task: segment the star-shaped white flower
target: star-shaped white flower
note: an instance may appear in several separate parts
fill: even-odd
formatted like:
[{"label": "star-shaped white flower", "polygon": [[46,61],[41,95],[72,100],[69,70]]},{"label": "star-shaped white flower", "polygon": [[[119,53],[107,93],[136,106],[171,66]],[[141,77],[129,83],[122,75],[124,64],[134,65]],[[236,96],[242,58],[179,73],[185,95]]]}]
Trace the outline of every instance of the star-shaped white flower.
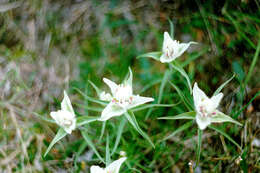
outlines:
[{"label": "star-shaped white flower", "polygon": [[163,54],[161,55],[160,60],[163,63],[167,63],[171,62],[180,56],[189,48],[190,44],[198,44],[195,42],[183,43],[179,43],[179,41],[175,40],[172,39],[168,33],[169,32],[164,32],[164,38],[162,50]]},{"label": "star-shaped white flower", "polygon": [[121,158],[113,162],[105,168],[102,168],[98,166],[91,166],[90,171],[90,173],[119,173],[120,168],[122,164],[126,159],[126,157],[122,157],[124,158]]},{"label": "star-shaped white flower", "polygon": [[51,112],[50,114],[51,116],[59,126],[61,126],[67,133],[71,134],[72,130],[74,130],[76,127],[76,121],[75,114],[73,109],[69,98],[65,90],[64,93],[64,97],[62,102],[61,103],[61,110],[59,110],[55,112]]},{"label": "star-shaped white flower", "polygon": [[100,121],[105,121],[113,117],[123,115],[127,110],[145,103],[153,101],[155,99],[148,97],[143,97],[138,95],[134,95],[133,93],[132,86],[132,73],[130,69],[129,72],[130,70],[129,77],[124,83],[118,85],[110,80],[105,78],[103,80],[110,88],[111,90],[112,98],[108,105],[106,107],[102,112],[101,116]]},{"label": "star-shaped white flower", "polygon": [[208,98],[206,94],[198,87],[197,83],[195,83],[193,89],[193,97],[196,113],[196,121],[200,129],[203,130],[209,125],[213,122],[218,122],[212,119],[218,114],[222,114],[221,112],[217,110],[217,106],[218,107],[220,102],[223,97],[223,93],[220,93],[210,98]]}]

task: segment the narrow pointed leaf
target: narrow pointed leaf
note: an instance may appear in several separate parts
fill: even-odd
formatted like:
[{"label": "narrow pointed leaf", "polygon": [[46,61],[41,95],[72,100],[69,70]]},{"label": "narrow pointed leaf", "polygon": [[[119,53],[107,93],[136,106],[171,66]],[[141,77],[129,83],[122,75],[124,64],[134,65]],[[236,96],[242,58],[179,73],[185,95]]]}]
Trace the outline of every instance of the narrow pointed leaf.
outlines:
[{"label": "narrow pointed leaf", "polygon": [[122,119],[119,126],[117,131],[117,135],[114,147],[112,151],[112,154],[110,155],[113,155],[117,149],[118,146],[123,132],[126,122],[125,118],[122,118]]},{"label": "narrow pointed leaf", "polygon": [[101,134],[99,138],[99,141],[101,141],[104,135],[105,130],[106,126],[106,121],[103,121],[102,124]]},{"label": "narrow pointed leaf", "polygon": [[199,164],[201,151],[202,137],[202,135],[203,131],[198,128],[198,141],[196,155],[196,168]]},{"label": "narrow pointed leaf", "polygon": [[164,74],[163,79],[160,86],[158,100],[158,104],[160,104],[163,94],[165,86],[167,82],[170,75],[171,75],[171,71],[169,70],[167,70]]},{"label": "narrow pointed leaf", "polygon": [[185,77],[186,80],[191,94],[192,92],[192,88],[190,80],[188,75],[181,66],[176,63],[177,62],[173,62],[171,63],[170,63],[172,67],[180,73],[181,73],[182,76]]},{"label": "narrow pointed leaf", "polygon": [[174,38],[174,26],[173,22],[169,19],[168,20],[170,24],[170,35],[172,38],[173,40]]},{"label": "narrow pointed leaf", "polygon": [[67,133],[65,131],[63,128],[60,128],[57,133],[56,135],[48,147],[44,155],[44,158],[46,156],[54,145],[64,137],[65,137]]},{"label": "narrow pointed leaf", "polygon": [[233,74],[233,76],[222,84],[214,93],[213,96],[214,96],[220,93],[223,88],[235,77],[235,74]]},{"label": "narrow pointed leaf", "polygon": [[211,122],[216,123],[229,122],[234,123],[240,126],[242,126],[242,124],[235,120],[230,117],[231,116],[226,115],[223,113],[219,111],[218,111],[216,115],[211,118]]},{"label": "narrow pointed leaf", "polygon": [[33,112],[34,115],[40,119],[46,121],[46,122],[55,123],[56,125],[56,122],[52,119],[48,118],[45,116],[43,116],[35,112]]},{"label": "narrow pointed leaf", "polygon": [[96,121],[98,118],[94,117],[86,116],[81,116],[77,118],[77,127],[79,127],[86,124]]},{"label": "narrow pointed leaf", "polygon": [[95,90],[98,96],[100,95],[101,91],[92,81],[88,80],[88,81],[92,86]]},{"label": "narrow pointed leaf", "polygon": [[126,111],[125,115],[127,119],[130,123],[140,135],[144,137],[151,145],[154,149],[155,147],[153,143],[147,134],[144,132],[142,130],[139,126],[137,122],[133,113],[129,111],[129,113],[127,112]]},{"label": "narrow pointed leaf", "polygon": [[167,139],[171,138],[177,134],[185,130],[191,126],[192,125],[192,121],[190,121],[186,123],[178,128],[172,133],[168,136],[163,139],[162,141],[169,140]]},{"label": "narrow pointed leaf", "polygon": [[107,134],[106,141],[106,166],[108,166],[111,162],[110,152],[109,145],[109,134]]},{"label": "narrow pointed leaf", "polygon": [[166,119],[170,120],[183,119],[195,119],[196,113],[195,111],[190,111],[192,112],[186,112],[175,116],[163,117],[157,118],[160,119]]},{"label": "narrow pointed leaf", "polygon": [[145,58],[146,57],[154,59],[158,61],[160,60],[160,56],[162,55],[162,52],[150,52],[148,53],[147,53],[137,56],[137,60],[139,58]]},{"label": "narrow pointed leaf", "polygon": [[104,159],[102,158],[96,149],[95,146],[91,140],[91,139],[84,130],[81,130],[81,133],[84,139],[88,145],[94,152],[100,160],[104,163],[105,163]]},{"label": "narrow pointed leaf", "polygon": [[177,92],[183,102],[188,110],[193,110],[193,107],[186,98],[183,94],[182,91],[177,87],[179,86],[177,86],[171,82],[169,81],[168,81],[170,84]]},{"label": "narrow pointed leaf", "polygon": [[153,107],[173,107],[178,105],[179,104],[181,103],[179,102],[175,104],[147,104],[143,106],[134,108],[132,109],[130,109],[134,112],[142,110]]},{"label": "narrow pointed leaf", "polygon": [[107,104],[107,102],[99,100],[95,98],[90,97],[83,93],[83,92],[76,88],[74,88],[78,93],[79,91],[79,95],[80,94],[86,99],[92,102],[97,103],[101,105],[106,106]]},{"label": "narrow pointed leaf", "polygon": [[238,144],[226,133],[220,129],[214,126],[210,125],[208,127],[220,133],[221,134],[234,144],[241,150],[242,150],[242,149],[239,144]]}]

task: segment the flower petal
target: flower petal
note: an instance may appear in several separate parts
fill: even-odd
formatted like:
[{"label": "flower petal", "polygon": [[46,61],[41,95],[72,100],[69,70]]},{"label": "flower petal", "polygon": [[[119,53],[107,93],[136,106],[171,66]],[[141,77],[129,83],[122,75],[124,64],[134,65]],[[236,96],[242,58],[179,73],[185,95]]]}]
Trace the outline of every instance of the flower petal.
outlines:
[{"label": "flower petal", "polygon": [[220,102],[223,97],[223,93],[220,93],[216,95],[211,97],[210,99],[212,102],[213,104],[214,102],[214,107],[217,108],[218,107]]},{"label": "flower petal", "polygon": [[169,32],[164,32],[164,35],[163,48],[162,47],[164,53],[166,51],[168,46],[172,46],[174,41],[173,40],[168,33]]},{"label": "flower petal", "polygon": [[99,96],[100,100],[107,101],[111,101],[112,99],[112,97],[110,93],[106,93],[105,91],[102,91]]},{"label": "flower petal", "polygon": [[105,107],[106,108],[102,111],[101,118],[100,116],[99,121],[105,121],[113,117],[123,115],[121,114],[125,113],[126,110],[119,106],[111,102]]},{"label": "flower petal", "polygon": [[198,108],[200,102],[204,99],[208,99],[207,95],[198,87],[198,86],[196,81],[193,88],[193,95],[194,105],[196,110],[200,110]]},{"label": "flower petal", "polygon": [[210,117],[201,117],[198,113],[196,116],[196,121],[200,129],[203,130],[209,125],[211,124],[211,122]]},{"label": "flower petal", "polygon": [[111,163],[105,170],[107,172],[115,173],[119,173],[120,168],[122,164],[126,159],[126,157],[122,157],[124,158],[121,158]]},{"label": "flower petal", "polygon": [[191,44],[198,44],[195,42],[190,42],[188,43],[182,43],[178,44],[178,48],[177,46],[176,51],[175,58],[176,58],[180,56],[188,49]]},{"label": "flower petal", "polygon": [[112,95],[114,95],[116,90],[118,87],[118,85],[112,81],[106,78],[103,78],[103,80],[110,88]]},{"label": "flower petal", "polygon": [[90,169],[90,173],[106,173],[106,171],[102,168],[101,168],[98,166],[91,166]]},{"label": "flower petal", "polygon": [[132,104],[131,104],[126,108],[130,109],[137,106],[144,104],[148,102],[150,102],[154,101],[154,99],[150,97],[144,97],[137,95],[133,95],[133,100]]},{"label": "flower petal", "polygon": [[64,91],[64,97],[61,103],[61,110],[65,111],[69,111],[69,112],[73,113],[74,116],[74,111],[72,106],[71,103],[71,102],[65,90]]}]

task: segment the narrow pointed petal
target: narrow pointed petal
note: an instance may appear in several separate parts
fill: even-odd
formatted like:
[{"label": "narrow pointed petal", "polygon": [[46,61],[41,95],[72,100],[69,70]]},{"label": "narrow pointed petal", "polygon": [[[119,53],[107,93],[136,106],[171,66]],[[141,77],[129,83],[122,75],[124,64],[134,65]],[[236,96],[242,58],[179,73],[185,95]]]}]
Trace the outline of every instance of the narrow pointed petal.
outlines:
[{"label": "narrow pointed petal", "polygon": [[100,116],[99,121],[105,121],[113,117],[123,115],[121,114],[125,113],[126,110],[119,106],[114,104],[115,103],[110,102],[105,108],[102,112],[101,117]]},{"label": "narrow pointed petal", "polygon": [[149,97],[145,97],[139,96],[134,95],[133,98],[133,103],[128,106],[128,109],[130,109],[137,106],[144,104],[148,102],[150,102],[154,101],[154,99]]},{"label": "narrow pointed petal", "polygon": [[122,157],[124,158],[121,158],[111,163],[105,170],[107,172],[115,173],[119,173],[120,168],[122,164],[126,159],[126,157]]},{"label": "narrow pointed petal", "polygon": [[116,90],[118,87],[118,85],[112,81],[106,78],[103,78],[103,80],[109,87],[111,91],[112,95],[114,95]]},{"label": "narrow pointed petal", "polygon": [[214,104],[214,107],[217,108],[218,107],[220,102],[223,97],[223,93],[220,93],[215,96],[213,96],[212,95],[211,100]]},{"label": "narrow pointed petal", "polygon": [[201,116],[197,114],[196,117],[196,121],[200,129],[203,130],[209,125],[211,124],[211,121],[209,117],[201,117]]},{"label": "narrow pointed petal", "polygon": [[50,115],[58,125],[60,125],[61,119],[60,115],[59,117],[59,112],[58,111],[56,112],[51,112]]},{"label": "narrow pointed petal", "polygon": [[198,106],[201,101],[201,100],[206,99],[208,99],[207,95],[198,87],[197,82],[195,82],[193,89],[193,95],[194,105],[196,109],[197,110],[198,110]]},{"label": "narrow pointed petal", "polygon": [[191,44],[198,44],[195,42],[191,42],[187,43],[183,43],[179,44],[177,49],[176,58],[180,56],[188,49]]},{"label": "narrow pointed petal", "polygon": [[68,111],[74,114],[73,106],[72,108],[71,102],[65,90],[64,91],[64,97],[61,103],[61,110],[66,111]]},{"label": "narrow pointed petal", "polygon": [[106,173],[106,171],[102,168],[101,168],[98,166],[91,166],[90,171],[90,173]]}]

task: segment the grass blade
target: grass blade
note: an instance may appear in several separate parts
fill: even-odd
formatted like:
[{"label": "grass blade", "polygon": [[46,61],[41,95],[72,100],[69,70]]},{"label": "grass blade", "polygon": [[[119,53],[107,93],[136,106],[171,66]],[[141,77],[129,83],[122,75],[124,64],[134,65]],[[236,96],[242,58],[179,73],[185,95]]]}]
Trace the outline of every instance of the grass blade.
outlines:
[{"label": "grass blade", "polygon": [[145,58],[146,57],[154,59],[158,61],[160,60],[160,55],[161,57],[162,52],[151,52],[147,53],[140,55],[136,57],[137,59],[140,58]]},{"label": "grass blade", "polygon": [[214,126],[210,125],[208,127],[216,131],[221,134],[234,144],[241,150],[243,149],[238,145],[240,144],[238,144],[226,133],[220,129]]},{"label": "grass blade", "polygon": [[259,39],[256,51],[252,62],[250,66],[249,71],[246,77],[245,82],[245,86],[246,86],[251,77],[252,74],[255,66],[257,62],[259,56],[260,46],[260,41]]},{"label": "grass blade", "polygon": [[96,121],[98,118],[94,117],[86,116],[81,116],[77,118],[77,124],[76,122],[77,126],[78,127],[79,127],[86,124]]},{"label": "grass blade", "polygon": [[117,135],[114,147],[112,151],[112,154],[110,155],[113,155],[117,149],[118,146],[123,132],[126,122],[125,118],[122,118],[122,119],[118,128]]},{"label": "grass blade", "polygon": [[44,155],[44,157],[45,157],[54,145],[64,137],[67,135],[67,134],[63,128],[60,128],[57,133],[56,135],[48,147]]},{"label": "grass blade", "polygon": [[222,84],[214,93],[213,96],[214,96],[220,93],[221,90],[232,80],[235,76],[235,74],[233,74],[233,76]]},{"label": "grass blade", "polygon": [[202,139],[202,135],[203,131],[198,128],[198,141],[196,155],[196,168],[198,166],[200,159],[201,149]]},{"label": "grass blade", "polygon": [[100,142],[102,138],[103,138],[106,126],[106,121],[104,121],[103,123],[102,121],[102,125],[101,134],[99,138],[99,140]]},{"label": "grass blade", "polygon": [[188,122],[178,128],[172,133],[168,136],[163,139],[162,141],[168,140],[170,138],[181,132],[185,130],[191,126],[193,122],[191,121]]},{"label": "grass blade", "polygon": [[91,138],[86,134],[88,133],[83,130],[81,130],[81,134],[88,145],[94,152],[100,160],[104,163],[105,163],[104,160],[100,155],[96,149],[95,146],[91,140]]},{"label": "grass blade", "polygon": [[106,166],[108,166],[110,164],[111,160],[110,154],[109,143],[109,135],[107,132],[106,143]]},{"label": "grass blade", "polygon": [[92,102],[97,103],[101,105],[105,106],[108,104],[106,102],[99,100],[95,98],[90,97],[83,93],[83,92],[76,88],[73,88],[86,99]]},{"label": "grass blade", "polygon": [[192,92],[192,88],[190,80],[188,75],[180,65],[175,62],[170,63],[171,66],[180,73],[181,73],[182,76],[185,77],[186,80],[191,94]]},{"label": "grass blade", "polygon": [[131,109],[133,112],[139,111],[142,110],[149,108],[156,107],[172,107],[177,105],[181,103],[179,102],[175,104],[149,104],[139,107]]},{"label": "grass blade", "polygon": [[195,119],[196,113],[195,111],[190,111],[192,112],[186,112],[175,116],[161,117],[157,119],[161,119],[174,120],[181,119],[193,119],[191,120]]},{"label": "grass blade", "polygon": [[139,126],[137,122],[133,113],[129,111],[125,113],[125,115],[127,119],[130,123],[140,135],[144,137],[151,145],[154,149],[155,147],[153,143],[147,134],[144,132],[142,130]]},{"label": "grass blade", "polygon": [[177,86],[171,82],[169,81],[168,81],[172,87],[176,90],[181,99],[188,110],[193,110],[193,106],[191,105],[183,94],[182,91],[177,87],[179,86]]}]

